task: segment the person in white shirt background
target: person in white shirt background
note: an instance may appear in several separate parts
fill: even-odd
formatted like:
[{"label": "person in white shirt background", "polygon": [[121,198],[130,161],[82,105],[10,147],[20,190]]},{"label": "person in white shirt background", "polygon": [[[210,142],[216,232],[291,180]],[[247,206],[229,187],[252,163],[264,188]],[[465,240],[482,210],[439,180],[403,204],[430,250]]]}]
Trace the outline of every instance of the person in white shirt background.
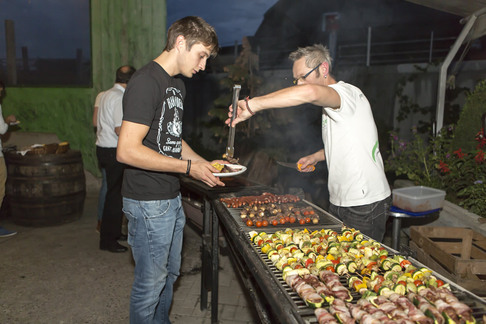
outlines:
[{"label": "person in white shirt background", "polygon": [[[6,133],[8,129],[10,124],[17,122],[16,116],[12,115],[7,116],[4,120],[1,104],[1,100],[4,94],[5,88],[5,84],[0,80],[0,134],[2,135]],[[1,138],[0,141],[0,208],[4,200],[5,194],[5,187],[7,176],[7,171],[2,149]],[[18,232],[8,230],[0,225],[0,237],[8,237],[16,234]]]},{"label": "person in white shirt background", "polygon": [[[105,198],[107,190],[106,175],[106,171],[104,168],[100,168],[102,176],[102,181],[99,192],[98,200],[97,221],[97,225],[96,230],[99,234],[101,228],[101,224],[104,206]],[[102,91],[96,96],[93,113],[93,118],[92,122],[96,134],[97,133],[98,119],[98,112],[101,99],[105,91]]]},{"label": "person in white shirt background", "polygon": [[119,134],[123,116],[123,96],[128,82],[136,70],[132,66],[125,65],[117,69],[116,74],[116,78],[114,86],[102,95],[98,109],[96,150],[99,166],[106,171],[107,190],[106,194],[100,231],[100,249],[112,252],[126,252],[128,248],[118,243],[121,233],[123,215],[122,208],[122,204],[121,187],[123,178],[124,164],[120,163],[116,160],[116,154]]}]

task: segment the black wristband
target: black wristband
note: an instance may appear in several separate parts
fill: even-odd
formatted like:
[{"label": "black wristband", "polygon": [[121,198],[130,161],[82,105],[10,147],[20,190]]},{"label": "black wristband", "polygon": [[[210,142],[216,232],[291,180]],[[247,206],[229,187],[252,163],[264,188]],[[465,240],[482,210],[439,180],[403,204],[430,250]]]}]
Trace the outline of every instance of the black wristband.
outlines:
[{"label": "black wristband", "polygon": [[191,160],[188,160],[187,163],[187,169],[185,174],[188,175],[189,175],[191,167]]}]

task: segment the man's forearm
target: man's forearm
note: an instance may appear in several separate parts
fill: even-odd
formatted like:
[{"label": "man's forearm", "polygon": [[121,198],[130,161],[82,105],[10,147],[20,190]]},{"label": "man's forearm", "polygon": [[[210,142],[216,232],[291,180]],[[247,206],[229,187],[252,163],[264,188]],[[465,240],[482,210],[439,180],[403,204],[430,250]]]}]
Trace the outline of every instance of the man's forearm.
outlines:
[{"label": "man's forearm", "polygon": [[182,149],[181,156],[183,160],[203,161],[206,161],[206,159],[205,159],[196,153],[183,139],[182,141]]}]

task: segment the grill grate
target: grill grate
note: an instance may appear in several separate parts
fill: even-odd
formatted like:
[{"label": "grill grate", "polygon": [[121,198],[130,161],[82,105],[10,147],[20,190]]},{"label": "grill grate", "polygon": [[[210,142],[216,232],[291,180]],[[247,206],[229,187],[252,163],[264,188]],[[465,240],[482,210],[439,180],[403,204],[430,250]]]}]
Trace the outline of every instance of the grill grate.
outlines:
[{"label": "grill grate", "polygon": [[[293,307],[298,310],[298,313],[306,323],[317,323],[317,320],[314,314],[314,310],[306,305],[304,301],[300,297],[283,279],[281,271],[276,268],[266,254],[261,252],[261,248],[252,243],[252,246],[280,285],[283,291],[287,293],[292,303]],[[486,316],[486,302],[481,302],[481,300],[477,300],[466,291],[458,289],[453,285],[451,285],[451,289],[454,295],[462,302],[470,307],[473,311],[472,315],[476,320],[477,323],[483,323],[483,316]],[[361,298],[360,294],[352,290],[350,290],[353,300],[350,302],[354,304]],[[348,287],[346,277],[340,276],[340,282],[346,287]],[[275,229],[271,231],[265,231],[271,235],[280,229]],[[248,234],[246,239],[250,240],[250,236]]]},{"label": "grill grate", "polygon": [[300,229],[306,228],[310,230],[317,229],[328,228],[340,230],[342,226],[342,222],[319,207],[312,204],[304,200],[293,204],[297,207],[313,206],[314,210],[319,216],[319,222],[316,224],[311,224],[301,225],[297,222],[292,224],[288,223],[284,224],[270,225],[266,227],[262,227],[258,228],[254,226],[250,227],[244,224],[240,216],[241,208],[230,208],[226,206],[225,207],[228,212],[242,229],[246,232],[249,232],[255,230],[260,230],[268,232],[271,231],[276,231],[288,228],[297,229],[302,228]]},{"label": "grill grate", "polygon": [[[257,248],[252,244],[261,258],[272,274],[281,287],[283,291],[285,291],[292,302],[293,307],[297,310],[297,312],[302,318],[311,317],[317,322],[314,315],[314,310],[308,307],[305,303],[300,297],[285,281],[282,276],[282,274],[273,264],[269,259],[265,253],[261,252],[260,248]],[[248,240],[250,237],[248,234]]]},{"label": "grill grate", "polygon": [[[269,234],[273,234],[277,231],[289,228],[296,230],[307,228],[309,231],[320,230],[324,228],[331,229],[340,232],[343,224],[339,220],[319,207],[302,199],[296,206],[312,206],[319,215],[319,223],[310,225],[290,224],[280,224],[275,226],[271,225],[259,228],[246,226],[241,219],[240,214],[241,208],[230,208],[222,204],[228,213],[236,222],[242,231],[246,233],[246,239],[250,240],[249,232],[254,231],[264,231]],[[280,287],[282,292],[285,292],[292,306],[296,312],[301,318],[302,322],[311,324],[318,323],[314,314],[314,310],[306,305],[300,297],[283,279],[281,271],[276,268],[266,254],[261,252],[261,248],[252,243],[251,245],[258,255]],[[473,311],[472,315],[476,319],[477,323],[483,323],[483,316],[486,316],[486,302],[463,288],[438,275],[442,279],[450,284],[453,294],[463,303],[469,306]],[[350,289],[353,299],[351,303],[355,303],[361,298],[360,294]],[[340,282],[346,287],[348,287],[346,277],[340,275]],[[390,256],[394,255],[395,251],[383,245],[388,251]],[[235,197],[234,194],[226,194],[219,197]],[[255,191],[249,191],[247,195],[255,195]],[[420,263],[414,265],[423,266]]]}]

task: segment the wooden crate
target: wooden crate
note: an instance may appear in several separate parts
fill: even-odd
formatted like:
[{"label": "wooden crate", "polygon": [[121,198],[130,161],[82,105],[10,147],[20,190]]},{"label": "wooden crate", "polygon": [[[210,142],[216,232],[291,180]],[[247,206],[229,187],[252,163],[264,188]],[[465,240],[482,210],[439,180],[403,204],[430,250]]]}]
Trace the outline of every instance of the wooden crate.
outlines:
[{"label": "wooden crate", "polygon": [[410,247],[416,254],[416,259],[428,267],[476,294],[484,296],[486,293],[486,237],[468,228],[445,227],[411,226],[410,231],[411,236]]}]

